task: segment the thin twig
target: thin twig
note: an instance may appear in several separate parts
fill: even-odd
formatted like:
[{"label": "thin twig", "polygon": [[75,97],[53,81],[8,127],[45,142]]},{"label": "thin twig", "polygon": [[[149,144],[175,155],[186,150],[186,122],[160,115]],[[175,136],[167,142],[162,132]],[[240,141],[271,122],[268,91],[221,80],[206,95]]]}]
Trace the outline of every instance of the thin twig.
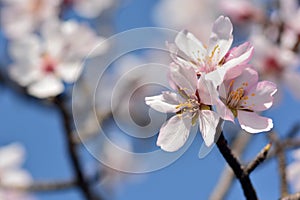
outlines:
[{"label": "thin twig", "polygon": [[239,181],[243,189],[244,194],[247,200],[256,200],[258,199],[256,193],[256,192],[249,177],[249,176],[248,172],[247,174],[244,168],[239,161],[233,154],[227,143],[227,142],[222,132],[221,133],[216,144],[226,161],[232,169]]},{"label": "thin twig", "polygon": [[75,180],[62,180],[60,181],[46,181],[34,182],[28,185],[9,185],[1,184],[0,188],[6,189],[9,190],[28,191],[33,192],[46,192],[53,191],[70,189],[77,185],[77,184]]},{"label": "thin twig", "polygon": [[247,165],[246,170],[249,175],[259,164],[261,164],[267,157],[267,155],[271,147],[271,143],[270,143],[266,145],[258,154],[254,160],[253,160]]},{"label": "thin twig", "polygon": [[96,197],[92,192],[87,181],[84,176],[83,171],[80,165],[79,157],[77,153],[76,146],[76,141],[74,141],[73,132],[71,126],[71,118],[66,107],[65,106],[63,100],[59,97],[57,97],[54,102],[59,110],[63,120],[64,126],[64,131],[66,138],[68,148],[68,152],[76,175],[77,180],[77,184],[83,194],[87,200],[92,200],[101,199],[100,197]]},{"label": "thin twig", "polygon": [[269,134],[270,139],[275,143],[275,150],[276,148],[275,155],[277,156],[278,162],[278,166],[280,178],[281,188],[281,197],[284,197],[288,195],[289,194],[288,190],[288,186],[286,174],[286,161],[285,150],[282,145],[280,141],[275,132],[271,133],[273,134]]}]

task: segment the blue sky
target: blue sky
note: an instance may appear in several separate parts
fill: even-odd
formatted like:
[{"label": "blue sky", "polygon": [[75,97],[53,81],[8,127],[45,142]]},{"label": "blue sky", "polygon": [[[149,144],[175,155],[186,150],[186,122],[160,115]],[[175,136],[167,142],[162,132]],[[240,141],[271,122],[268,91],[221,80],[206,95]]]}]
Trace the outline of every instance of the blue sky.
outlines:
[{"label": "blue sky", "polygon": [[[64,139],[61,133],[62,129],[59,114],[55,108],[48,105],[39,105],[1,86],[0,89],[0,110],[2,114],[0,117],[1,124],[0,129],[0,145],[4,145],[15,141],[19,141],[23,143],[26,149],[28,155],[24,167],[30,171],[34,179],[39,180],[52,180],[72,177],[72,172],[68,158],[65,151],[65,144]],[[133,175],[137,180],[133,181],[129,181],[118,190],[115,195],[115,200],[136,200],[171,199],[176,200],[187,199],[191,200],[198,199],[207,199],[211,193],[217,181],[225,163],[222,157],[216,148],[205,159],[198,159],[198,153],[202,140],[199,133],[193,143],[181,158],[171,165],[163,169],[150,173],[139,175]],[[120,32],[133,28],[150,26],[154,26],[151,20],[151,10],[157,1],[147,0],[143,1],[137,0],[128,0],[120,9],[115,17],[116,32]],[[276,163],[273,159],[268,164],[258,168],[251,176],[260,199],[277,199],[279,196],[279,184]],[[282,136],[295,122],[300,121],[299,111],[300,105],[288,92],[284,92],[284,96],[281,105],[274,108],[266,113],[267,116],[272,116],[275,125],[275,129]],[[38,199],[45,200],[80,200],[80,194],[75,190],[70,190],[66,192],[57,192],[42,193],[37,195]],[[245,160],[249,160],[254,157],[267,142],[264,134],[259,134],[254,137],[245,155]],[[239,183],[235,182],[233,187],[227,199],[241,199],[243,196]],[[1,49],[3,48],[2,42]]]}]

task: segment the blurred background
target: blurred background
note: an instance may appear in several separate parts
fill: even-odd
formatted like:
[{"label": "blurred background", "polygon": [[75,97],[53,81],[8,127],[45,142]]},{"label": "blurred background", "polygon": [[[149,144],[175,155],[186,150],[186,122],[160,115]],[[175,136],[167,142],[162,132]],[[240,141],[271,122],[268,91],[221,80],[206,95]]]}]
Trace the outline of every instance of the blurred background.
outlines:
[{"label": "blurred background", "polygon": [[[21,79],[12,69],[17,63],[21,66],[27,62],[38,48],[56,48],[56,41],[69,39],[75,50],[69,54],[62,52],[62,57],[77,56],[80,64],[88,53],[100,41],[100,45],[94,51],[97,55],[91,59],[83,62],[83,69],[77,68],[82,74],[70,82],[62,76],[64,90],[57,93],[65,96],[67,107],[74,116],[74,134],[84,140],[79,152],[81,163],[87,175],[93,175],[96,171],[100,171],[100,177],[93,189],[107,199],[124,200],[147,199],[211,199],[226,163],[216,147],[204,158],[199,160],[198,153],[203,140],[198,132],[184,150],[173,157],[164,152],[152,161],[142,160],[137,161],[128,154],[122,154],[104,142],[103,135],[129,152],[144,153],[160,150],[156,145],[157,134],[165,116],[147,107],[144,102],[145,96],[153,96],[168,88],[167,71],[159,65],[167,66],[171,62],[164,41],[173,42],[177,31],[186,29],[193,33],[201,41],[207,44],[213,23],[220,14],[229,16],[234,25],[234,46],[250,40],[255,49],[253,64],[260,68],[261,77],[277,82],[279,88],[275,105],[263,114],[273,119],[274,129],[280,139],[285,140],[289,131],[300,122],[299,88],[300,78],[296,77],[288,80],[294,80],[294,84],[287,81],[279,74],[291,67],[295,75],[299,72],[298,52],[299,32],[291,18],[297,18],[298,5],[291,11],[293,1],[244,1],[232,0],[224,1],[212,0],[89,0],[90,4],[80,0],[58,1],[53,7],[37,12],[32,6],[29,13],[25,14],[22,6],[35,5],[40,1],[1,0],[0,58],[1,72],[0,99],[0,144],[3,148],[16,142],[23,146],[18,168],[23,168],[32,181],[44,181],[71,180],[74,172],[67,152],[60,112],[48,101],[50,97],[33,89],[24,93],[24,89],[31,86],[29,82]],[[108,55],[114,51],[115,43],[105,40],[117,34],[134,28],[159,27],[168,28],[168,36],[150,35],[135,37],[125,42],[147,41],[164,49],[139,49],[119,56],[108,66],[103,66]],[[280,197],[280,178],[276,158],[271,158],[256,169],[250,176],[260,199],[276,199]],[[24,196],[4,195],[6,189],[0,189],[0,200],[20,199],[63,200],[79,200],[84,199],[76,187],[68,189],[29,193]],[[251,161],[262,148],[269,142],[268,133],[251,135],[240,158],[245,163]],[[57,15],[56,19],[63,22],[72,20],[85,26],[78,29],[72,36],[68,37],[68,29],[55,29],[55,23],[42,22],[44,17],[47,22],[53,15]],[[231,123],[225,123],[225,136],[231,143],[240,135],[250,135],[239,130],[239,126]],[[243,199],[243,192],[238,181],[234,180],[228,192],[222,199]],[[150,162],[165,162],[169,164],[157,170],[146,170]],[[32,40],[32,33],[42,41],[48,36],[48,42],[37,48]],[[288,188],[291,194],[300,189],[294,181],[289,181]],[[286,151],[287,166],[295,161],[291,151]],[[294,54],[289,61],[285,61],[285,49]],[[120,170],[112,169],[99,162],[100,156],[107,165],[111,165]],[[125,173],[138,169],[146,173]],[[112,93],[120,80],[116,94]],[[5,163],[5,155],[1,158],[0,152],[0,161]],[[112,94],[117,101],[111,104]],[[294,17],[289,16],[286,12],[295,13]],[[24,70],[19,75],[25,75],[28,71]],[[298,136],[294,132],[293,137],[296,141]],[[132,70],[138,66],[143,66],[138,70]],[[151,127],[142,128],[152,123]],[[133,127],[132,123],[142,129]],[[2,175],[0,163],[0,180]],[[49,30],[45,35],[43,30]]]}]

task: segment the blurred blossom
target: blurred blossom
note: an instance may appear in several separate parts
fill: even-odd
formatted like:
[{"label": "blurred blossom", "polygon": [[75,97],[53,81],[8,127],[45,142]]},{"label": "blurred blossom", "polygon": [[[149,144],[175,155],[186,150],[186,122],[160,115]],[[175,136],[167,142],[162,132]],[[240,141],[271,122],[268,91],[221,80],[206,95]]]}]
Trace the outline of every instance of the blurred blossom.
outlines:
[{"label": "blurred blossom", "polygon": [[253,66],[256,67],[263,79],[266,79],[276,83],[279,87],[281,84],[285,84],[297,98],[300,98],[300,74],[298,71],[298,69],[300,62],[298,55],[294,52],[283,46],[290,45],[283,41],[291,39],[293,37],[282,38],[282,44],[287,44],[281,46],[273,44],[270,40],[263,35],[258,33],[258,34],[254,33],[251,38],[251,41],[255,49],[253,61]]},{"label": "blurred blossom", "polygon": [[254,4],[254,2],[247,0],[228,0],[226,1],[220,1],[220,10],[226,15],[230,17],[233,22],[234,23],[243,25],[243,23],[254,21],[261,21],[264,16],[263,10],[259,6]]},{"label": "blurred blossom", "polygon": [[[21,85],[28,87],[28,91],[30,94],[39,98],[45,98],[55,96],[63,92],[64,88],[63,81],[67,83],[72,83],[78,79],[82,69],[81,62],[96,45],[102,42],[105,39],[97,36],[89,27],[71,20],[61,22],[55,19],[45,22],[41,30],[41,37],[34,34],[27,35],[21,38],[12,41],[10,48],[10,52],[14,63],[10,67],[10,76]],[[93,52],[93,54],[88,56],[94,56],[103,53],[105,50],[105,46]]]},{"label": "blurred blossom", "polygon": [[290,183],[295,191],[300,191],[300,151],[299,149],[294,151],[293,150],[292,156],[293,154],[294,161],[290,164],[287,167],[287,178]]},{"label": "blurred blossom", "polygon": [[9,187],[15,188],[13,187],[24,187],[28,186],[31,182],[31,177],[28,172],[20,168],[24,161],[25,152],[21,145],[17,143],[14,143],[0,148],[0,185],[4,187],[0,188],[0,199],[3,200],[9,199],[10,200],[23,200],[29,198],[24,192],[17,190],[9,189]]},{"label": "blurred blossom", "polygon": [[155,9],[153,15],[155,22],[159,25],[163,27],[175,29],[177,30],[186,29],[194,33],[202,41],[206,42],[211,30],[211,26],[215,19],[218,15],[218,8],[217,4],[219,0],[160,0]]},{"label": "blurred blossom", "polygon": [[236,70],[233,70],[231,76],[235,76],[240,74],[243,69],[247,67],[246,63],[251,59],[253,51],[253,47],[249,43],[245,43],[241,45],[230,50],[233,40],[233,34],[232,36],[233,27],[231,22],[228,17],[220,16],[214,23],[212,28],[212,32],[210,36],[209,42],[207,46],[199,41],[197,39],[194,35],[188,32],[183,31],[178,34],[175,40],[176,47],[185,54],[184,56],[178,55],[176,48],[171,49],[171,55],[173,58],[174,62],[180,65],[193,67],[196,72],[200,75],[205,75],[205,78],[212,81],[216,87],[217,86],[222,83],[223,78],[227,70],[234,68]]},{"label": "blurred blossom", "polygon": [[62,0],[67,4],[73,4],[74,8],[75,11],[80,15],[84,17],[91,18],[97,17],[98,16],[105,10],[111,7],[112,7],[116,0]]},{"label": "blurred blossom", "polygon": [[5,33],[6,33],[7,37],[12,38],[18,38],[22,37],[27,34],[31,33],[37,30],[45,20],[48,20],[58,15],[59,11],[59,7],[61,0],[1,0],[4,4],[1,10],[1,24]]},{"label": "blurred blossom", "polygon": [[300,34],[300,26],[299,22],[300,18],[300,10],[298,0],[280,0],[280,7],[279,14],[281,19],[281,23],[284,23],[286,27],[290,28],[298,34]]},{"label": "blurred blossom", "polygon": [[[269,131],[273,126],[272,119],[260,116],[256,113],[269,109],[272,105],[273,101],[273,96],[277,90],[275,84],[268,81],[264,81],[258,82],[258,73],[254,70],[250,68],[246,68],[238,77],[234,78],[229,78],[225,77],[223,84],[220,86],[219,90],[220,98],[223,103],[217,104],[217,110],[221,117],[225,119],[234,122],[234,118],[237,118],[242,128],[248,132],[253,133],[257,133],[265,131]],[[228,70],[227,74],[230,74],[232,70]]]},{"label": "blurred blossom", "polygon": [[217,126],[219,121],[219,117],[215,112],[210,110],[210,106],[215,102],[213,98],[217,98],[217,94],[213,94],[211,93],[213,86],[210,82],[206,81],[202,75],[198,81],[195,70],[188,66],[184,67],[173,63],[170,67],[170,85],[177,93],[166,91],[160,95],[145,98],[146,104],[157,111],[167,113],[177,113],[162,125],[157,141],[157,145],[161,147],[164,151],[172,152],[176,151],[184,145],[188,138],[192,126],[196,125],[199,121],[199,127],[206,145],[209,146],[213,144]]}]

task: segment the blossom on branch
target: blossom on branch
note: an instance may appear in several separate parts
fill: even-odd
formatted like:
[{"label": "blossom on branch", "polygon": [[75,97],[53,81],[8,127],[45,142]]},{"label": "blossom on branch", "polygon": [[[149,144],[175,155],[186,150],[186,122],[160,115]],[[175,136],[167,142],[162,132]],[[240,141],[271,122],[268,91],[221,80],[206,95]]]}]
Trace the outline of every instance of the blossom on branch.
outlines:
[{"label": "blossom on branch", "polygon": [[[103,41],[104,39],[98,36],[88,27],[71,20],[63,22],[55,21],[56,20],[45,23],[41,30],[41,37],[34,34],[12,41],[12,45],[10,47],[11,56],[14,62],[10,69],[10,74],[13,79],[21,85],[27,87],[29,94],[39,98],[44,98],[56,96],[64,91],[64,86],[63,81],[67,83],[72,83],[76,81],[81,73],[82,69],[81,62],[88,54],[93,47]],[[99,50],[88,56],[94,56],[103,53],[105,47],[96,49]]]},{"label": "blossom on branch", "polygon": [[31,182],[31,177],[28,172],[20,168],[21,165],[24,161],[24,149],[19,143],[14,143],[0,148],[0,199],[18,200],[22,200],[27,199],[27,195],[23,192],[13,190],[14,187],[24,187],[28,186]]},{"label": "blossom on branch", "polygon": [[59,11],[59,6],[62,0],[2,0],[4,6],[1,9],[1,24],[3,27],[4,31],[9,38],[19,38],[25,36],[23,35],[29,34],[35,31],[40,27],[43,22],[52,18],[58,15]]},{"label": "blossom on branch", "polygon": [[112,7],[115,1],[116,0],[63,0],[65,4],[72,4],[74,8],[75,11],[80,15],[84,17],[91,18],[97,17],[99,15],[104,11],[109,8]]},{"label": "blossom on branch", "polygon": [[219,121],[219,116],[212,110],[210,105],[213,105],[216,94],[211,94],[212,88],[214,87],[211,82],[206,80],[201,76],[199,80],[198,79],[194,69],[188,66],[184,67],[173,63],[170,68],[170,86],[178,93],[174,93],[169,91],[164,92],[160,95],[145,98],[146,104],[158,111],[166,113],[177,113],[172,117],[161,127],[157,142],[157,145],[166,151],[172,152],[177,150],[184,145],[189,135],[191,127],[199,122],[199,127],[206,145],[210,146],[213,144],[217,126]]},{"label": "blossom on branch", "polygon": [[179,65],[186,66],[190,66],[194,68],[198,75],[204,75],[205,73],[205,78],[212,81],[216,87],[222,83],[225,74],[228,69],[234,68],[238,76],[246,66],[245,64],[250,60],[253,51],[253,47],[249,43],[245,43],[241,45],[230,50],[233,40],[233,34],[232,36],[233,27],[231,22],[229,18],[222,16],[220,16],[215,22],[213,26],[211,35],[209,41],[208,46],[203,45],[194,35],[186,31],[181,31],[177,36],[175,40],[175,44],[181,52],[185,54],[182,56],[177,54],[177,50],[171,49],[171,55],[175,63]]},{"label": "blossom on branch", "polygon": [[252,133],[256,133],[265,131],[269,131],[273,126],[272,119],[264,117],[259,116],[257,112],[265,111],[271,107],[273,103],[273,95],[276,93],[277,89],[275,84],[268,81],[264,81],[258,82],[258,73],[254,70],[250,68],[246,68],[237,78],[230,78],[231,69],[229,70],[225,76],[224,82],[220,85],[219,89],[220,101],[216,105],[217,110],[223,119],[228,120],[234,122],[234,118],[237,118],[241,126],[241,128],[248,132]]},{"label": "blossom on branch", "polygon": [[[255,48],[255,51],[253,61],[253,65],[258,71],[261,77],[265,79],[276,83],[278,86],[283,84],[286,85],[297,98],[300,98],[300,84],[299,86],[300,79],[300,75],[298,71],[299,63],[300,65],[300,60],[298,56],[293,52],[282,45],[280,46],[274,44],[265,37],[261,35],[256,34],[252,36],[252,42]],[[282,41],[284,44],[286,40],[291,40],[291,37],[282,37]],[[281,92],[281,90],[278,91]]]}]

